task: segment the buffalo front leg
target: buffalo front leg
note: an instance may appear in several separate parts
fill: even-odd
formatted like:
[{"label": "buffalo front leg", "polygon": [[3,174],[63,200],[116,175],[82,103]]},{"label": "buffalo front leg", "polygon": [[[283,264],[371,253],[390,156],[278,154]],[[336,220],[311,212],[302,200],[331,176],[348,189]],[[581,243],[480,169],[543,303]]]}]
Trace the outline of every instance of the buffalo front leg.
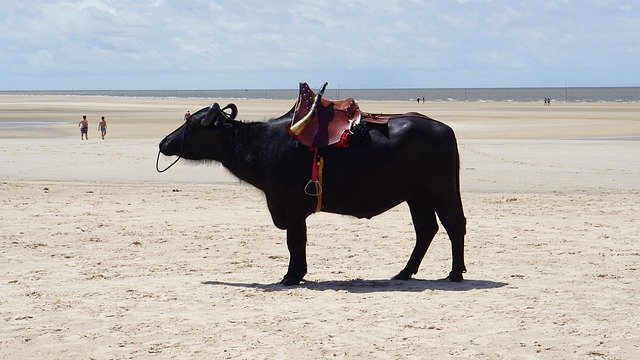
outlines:
[{"label": "buffalo front leg", "polygon": [[416,244],[404,269],[392,278],[398,280],[405,280],[409,279],[418,272],[419,267],[428,248],[438,230],[437,222],[434,210],[425,203],[417,201],[408,202],[416,235]]},{"label": "buffalo front leg", "polygon": [[306,222],[304,218],[293,221],[287,221],[287,228],[286,232],[287,238],[287,245],[290,256],[288,269],[287,273],[282,280],[280,284],[287,286],[300,284],[307,272],[306,253],[306,245],[307,239]]}]

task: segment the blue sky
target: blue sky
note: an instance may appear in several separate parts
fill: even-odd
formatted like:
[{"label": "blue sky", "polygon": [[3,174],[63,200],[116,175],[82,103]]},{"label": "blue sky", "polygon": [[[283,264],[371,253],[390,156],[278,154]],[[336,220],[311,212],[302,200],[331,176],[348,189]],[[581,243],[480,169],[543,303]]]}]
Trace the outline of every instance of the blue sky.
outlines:
[{"label": "blue sky", "polygon": [[258,1],[225,0],[211,1],[148,0],[13,1],[0,0],[0,90],[63,89],[189,89],[296,88],[300,80],[316,85],[328,80],[332,87],[353,88],[416,88],[595,86],[640,86],[640,1],[573,0],[531,1],[465,0],[419,1],[334,0]]}]

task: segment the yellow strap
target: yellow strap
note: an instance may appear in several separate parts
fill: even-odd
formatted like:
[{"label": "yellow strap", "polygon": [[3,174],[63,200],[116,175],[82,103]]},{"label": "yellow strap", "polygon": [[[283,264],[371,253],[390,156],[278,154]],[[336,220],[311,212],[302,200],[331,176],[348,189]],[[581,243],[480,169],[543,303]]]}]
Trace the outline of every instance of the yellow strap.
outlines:
[{"label": "yellow strap", "polygon": [[317,165],[318,167],[318,176],[317,180],[318,180],[315,184],[316,188],[317,200],[317,204],[315,210],[315,212],[320,212],[322,208],[322,199],[323,191],[322,187],[323,179],[323,172],[324,158],[320,157]]}]

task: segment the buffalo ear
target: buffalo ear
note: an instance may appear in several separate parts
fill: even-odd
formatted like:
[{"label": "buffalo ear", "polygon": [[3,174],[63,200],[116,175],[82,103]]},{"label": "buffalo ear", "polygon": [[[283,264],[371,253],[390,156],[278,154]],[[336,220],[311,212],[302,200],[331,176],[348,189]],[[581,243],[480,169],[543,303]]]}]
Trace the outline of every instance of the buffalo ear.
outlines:
[{"label": "buffalo ear", "polygon": [[216,122],[217,122],[217,118],[219,117],[220,108],[219,104],[214,102],[209,108],[205,116],[201,121],[201,125],[206,127],[210,126]]}]

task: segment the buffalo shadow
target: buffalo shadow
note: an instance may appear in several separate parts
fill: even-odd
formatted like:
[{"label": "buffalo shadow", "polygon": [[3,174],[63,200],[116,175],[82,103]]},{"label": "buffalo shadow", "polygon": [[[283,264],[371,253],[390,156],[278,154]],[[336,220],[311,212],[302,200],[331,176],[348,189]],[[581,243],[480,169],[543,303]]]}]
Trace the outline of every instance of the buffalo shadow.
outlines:
[{"label": "buffalo shadow", "polygon": [[433,280],[416,279],[404,280],[374,280],[352,279],[347,280],[310,281],[304,280],[298,285],[290,286],[284,286],[279,283],[268,284],[252,283],[231,282],[212,280],[202,282],[205,285],[258,289],[266,292],[277,291],[286,291],[292,289],[303,288],[315,291],[344,291],[352,293],[398,292],[423,292],[428,290],[445,291],[462,291],[496,289],[508,285],[508,283],[486,280],[466,280],[457,283],[448,281],[447,279]]}]

